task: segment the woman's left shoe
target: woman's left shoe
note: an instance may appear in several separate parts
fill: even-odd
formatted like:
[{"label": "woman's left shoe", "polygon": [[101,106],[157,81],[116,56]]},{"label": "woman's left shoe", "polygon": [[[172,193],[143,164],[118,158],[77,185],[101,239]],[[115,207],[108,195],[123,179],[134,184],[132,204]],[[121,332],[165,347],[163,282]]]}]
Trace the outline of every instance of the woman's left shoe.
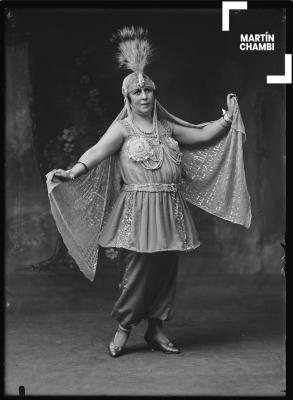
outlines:
[{"label": "woman's left shoe", "polygon": [[[111,357],[119,357],[121,354],[123,350],[128,339],[129,335],[131,331],[131,327],[130,329],[127,329],[123,327],[119,324],[117,331],[108,346],[108,350]],[[123,346],[116,346],[114,343],[115,338],[117,333],[119,333],[119,330],[123,332],[127,335],[125,343]]]},{"label": "woman's left shoe", "polygon": [[146,334],[145,333],[144,338],[148,345],[152,351],[158,350],[169,354],[179,354],[180,352],[179,348],[176,347],[172,342],[168,341],[167,345],[163,343],[155,340],[147,331]]}]

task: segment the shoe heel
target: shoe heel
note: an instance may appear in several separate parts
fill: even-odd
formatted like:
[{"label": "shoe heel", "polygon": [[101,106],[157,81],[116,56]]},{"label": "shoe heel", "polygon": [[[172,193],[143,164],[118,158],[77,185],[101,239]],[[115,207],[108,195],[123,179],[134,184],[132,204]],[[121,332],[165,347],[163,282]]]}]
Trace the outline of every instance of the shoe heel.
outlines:
[{"label": "shoe heel", "polygon": [[111,357],[119,357],[124,350],[126,343],[121,347],[117,346],[115,346],[114,342],[115,336],[118,332],[119,330],[124,331],[127,335],[127,342],[130,332],[131,332],[131,328],[127,329],[123,327],[119,324],[118,329],[116,333],[108,346],[108,351]]}]

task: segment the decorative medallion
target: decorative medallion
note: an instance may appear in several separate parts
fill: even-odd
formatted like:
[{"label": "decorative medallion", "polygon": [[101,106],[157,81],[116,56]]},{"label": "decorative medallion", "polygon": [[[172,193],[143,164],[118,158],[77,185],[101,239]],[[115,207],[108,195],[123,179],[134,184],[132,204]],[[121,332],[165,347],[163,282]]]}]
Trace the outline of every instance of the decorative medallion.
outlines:
[{"label": "decorative medallion", "polygon": [[154,152],[149,143],[144,137],[140,136],[133,136],[129,138],[127,145],[128,154],[130,158],[131,159],[137,162],[141,162],[146,160],[153,156]]}]

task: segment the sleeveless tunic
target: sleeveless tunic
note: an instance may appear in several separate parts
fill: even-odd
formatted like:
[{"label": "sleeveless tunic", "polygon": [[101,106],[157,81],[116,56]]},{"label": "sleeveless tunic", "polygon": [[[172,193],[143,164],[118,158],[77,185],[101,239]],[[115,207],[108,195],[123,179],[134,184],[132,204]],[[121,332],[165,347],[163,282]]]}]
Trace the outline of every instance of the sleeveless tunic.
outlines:
[{"label": "sleeveless tunic", "polygon": [[123,184],[122,189],[118,197],[106,223],[101,232],[98,242],[102,247],[114,247],[147,253],[178,250],[185,251],[197,248],[200,244],[190,211],[177,186],[181,179],[181,154],[177,141],[173,138],[171,129],[166,120],[158,120],[159,143],[156,142],[156,138],[136,132],[126,118],[125,119],[118,122],[126,128],[128,135],[120,149],[118,158]]}]

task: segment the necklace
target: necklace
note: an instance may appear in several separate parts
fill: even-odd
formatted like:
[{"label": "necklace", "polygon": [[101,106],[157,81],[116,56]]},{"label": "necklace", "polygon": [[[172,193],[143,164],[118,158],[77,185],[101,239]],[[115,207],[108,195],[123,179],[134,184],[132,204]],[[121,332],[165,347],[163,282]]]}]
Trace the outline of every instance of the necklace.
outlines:
[{"label": "necklace", "polygon": [[141,132],[142,133],[146,135],[150,135],[154,133],[154,125],[152,129],[152,130],[148,132],[143,130],[139,127],[132,121],[133,124],[135,128]]},{"label": "necklace", "polygon": [[146,132],[141,129],[135,125],[134,120],[133,122],[133,117],[130,117],[129,120],[130,124],[135,132],[139,135],[142,135],[147,137],[149,138],[147,139],[152,141],[154,145],[159,145],[161,144],[158,128],[157,114],[156,101],[154,107],[153,122],[153,128],[151,132]]},{"label": "necklace", "polygon": [[130,120],[130,123],[135,132],[139,135],[141,135],[146,137],[154,142],[152,143],[157,145],[160,144],[160,139],[159,137],[157,124],[155,122],[151,132],[146,132],[139,128],[134,124],[133,120]]}]

